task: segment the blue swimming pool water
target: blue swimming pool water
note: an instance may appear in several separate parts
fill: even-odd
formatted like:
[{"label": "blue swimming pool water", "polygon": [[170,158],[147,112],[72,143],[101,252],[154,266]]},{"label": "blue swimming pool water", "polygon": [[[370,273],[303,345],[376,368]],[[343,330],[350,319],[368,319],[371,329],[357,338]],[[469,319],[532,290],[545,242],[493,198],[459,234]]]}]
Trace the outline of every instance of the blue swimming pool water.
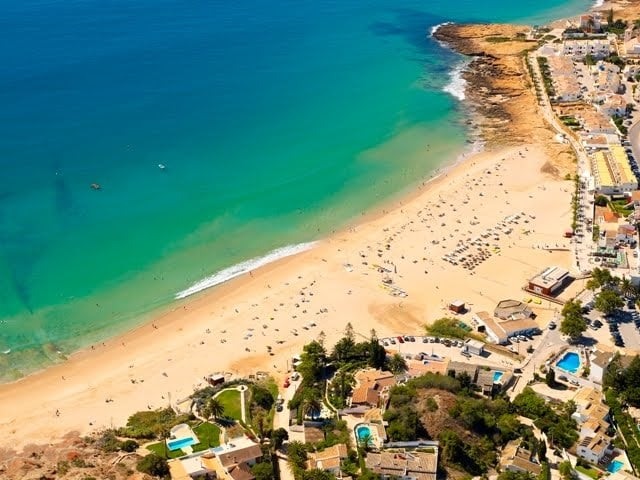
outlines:
[{"label": "blue swimming pool water", "polygon": [[356,433],[358,441],[362,441],[365,437],[366,436],[372,437],[372,433],[370,427],[365,425],[361,425],[356,428]]},{"label": "blue swimming pool water", "polygon": [[607,471],[611,473],[615,473],[622,469],[624,465],[624,463],[618,460],[613,460],[607,467]]},{"label": "blue swimming pool water", "polygon": [[171,452],[182,448],[190,446],[197,443],[195,439],[191,437],[186,437],[181,439],[171,440],[167,442],[167,446]]},{"label": "blue swimming pool water", "polygon": [[580,367],[580,358],[578,354],[573,352],[568,352],[556,363],[557,367],[567,372],[574,374],[577,372]]},{"label": "blue swimming pool water", "polygon": [[493,377],[493,381],[494,383],[498,383],[501,379],[503,375],[503,372],[501,371],[494,371]]}]

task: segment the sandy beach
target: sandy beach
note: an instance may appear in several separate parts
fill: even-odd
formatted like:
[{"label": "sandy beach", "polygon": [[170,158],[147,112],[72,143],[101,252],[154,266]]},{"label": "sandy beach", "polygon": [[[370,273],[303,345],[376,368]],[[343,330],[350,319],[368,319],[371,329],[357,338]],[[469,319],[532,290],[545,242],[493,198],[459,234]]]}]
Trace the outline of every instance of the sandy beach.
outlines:
[{"label": "sandy beach", "polygon": [[[535,102],[521,75],[514,78],[521,83],[513,104],[519,113],[516,119],[534,133],[528,142],[491,142],[491,149],[473,156],[381,211],[364,216],[363,221],[322,241],[311,250],[267,266],[215,288],[179,302],[151,322],[120,337],[76,353],[68,361],[13,383],[0,386],[0,446],[18,448],[30,443],[48,443],[74,430],[83,434],[101,428],[122,425],[133,411],[159,408],[186,397],[211,373],[222,371],[243,375],[266,370],[280,379],[285,375],[288,359],[323,331],[330,346],[350,321],[358,334],[367,337],[374,328],[379,336],[420,332],[424,324],[446,315],[447,303],[462,298],[473,311],[492,311],[498,301],[507,298],[522,299],[525,279],[551,264],[572,268],[570,250],[547,251],[542,247],[569,248],[562,234],[571,222],[570,205],[572,183],[562,178],[573,167],[564,154],[568,147],[553,144],[553,134],[536,114]],[[467,245],[467,253],[485,257],[470,269],[442,258]],[[542,326],[554,315],[555,306],[533,305]],[[506,221],[485,240],[490,246],[471,245],[475,238]],[[394,290],[406,292],[406,297],[394,296],[381,280],[392,280]]]}]

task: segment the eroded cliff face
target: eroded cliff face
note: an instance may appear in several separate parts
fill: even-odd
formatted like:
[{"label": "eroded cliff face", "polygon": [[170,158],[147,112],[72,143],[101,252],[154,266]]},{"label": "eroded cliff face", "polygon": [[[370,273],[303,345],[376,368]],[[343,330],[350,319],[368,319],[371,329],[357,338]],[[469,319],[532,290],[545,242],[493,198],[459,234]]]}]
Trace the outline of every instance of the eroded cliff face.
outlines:
[{"label": "eroded cliff face", "polygon": [[526,51],[537,47],[537,42],[524,41],[528,27],[498,24],[486,25],[482,24],[462,25],[451,24],[442,26],[435,34],[436,38],[460,53],[472,57],[472,61],[463,75],[467,83],[466,96],[471,112],[471,122],[477,135],[485,142],[487,148],[498,148],[504,146],[535,143],[543,145],[555,162],[545,167],[550,174],[563,175],[574,170],[574,156],[568,146],[556,142],[554,138],[555,133],[547,124],[540,113],[535,94],[529,75],[526,62]]}]

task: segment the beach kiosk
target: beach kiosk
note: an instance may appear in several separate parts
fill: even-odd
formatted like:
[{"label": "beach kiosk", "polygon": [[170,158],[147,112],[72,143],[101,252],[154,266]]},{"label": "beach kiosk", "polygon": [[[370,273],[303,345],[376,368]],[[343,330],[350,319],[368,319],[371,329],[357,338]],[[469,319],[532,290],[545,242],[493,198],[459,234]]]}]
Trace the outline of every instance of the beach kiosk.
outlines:
[{"label": "beach kiosk", "polygon": [[455,300],[448,305],[449,310],[459,314],[465,313],[466,309],[465,308],[465,303],[461,300]]},{"label": "beach kiosk", "polygon": [[210,385],[214,386],[219,385],[225,382],[225,379],[224,375],[220,374],[212,374],[207,377],[207,381]]}]

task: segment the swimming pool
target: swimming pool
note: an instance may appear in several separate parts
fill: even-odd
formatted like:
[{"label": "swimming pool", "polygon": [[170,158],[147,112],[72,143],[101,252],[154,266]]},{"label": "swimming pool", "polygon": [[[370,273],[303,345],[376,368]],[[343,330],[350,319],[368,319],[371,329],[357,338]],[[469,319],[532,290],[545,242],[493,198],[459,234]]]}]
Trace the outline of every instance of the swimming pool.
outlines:
[{"label": "swimming pool", "polygon": [[499,383],[503,375],[503,372],[501,371],[494,371],[493,376],[493,383]]},{"label": "swimming pool", "polygon": [[358,442],[362,442],[365,438],[369,437],[369,442],[373,442],[373,433],[371,429],[368,425],[363,425],[356,426],[356,435]]},{"label": "swimming pool", "polygon": [[574,374],[579,370],[581,363],[579,354],[572,352],[567,352],[556,364],[557,367],[569,373]]},{"label": "swimming pool", "polygon": [[615,473],[622,469],[624,465],[624,463],[618,460],[613,460],[607,467],[607,472],[614,473]]},{"label": "swimming pool", "polygon": [[180,439],[170,440],[167,441],[167,446],[171,452],[182,448],[190,446],[197,443],[195,439],[191,437],[185,437]]}]

